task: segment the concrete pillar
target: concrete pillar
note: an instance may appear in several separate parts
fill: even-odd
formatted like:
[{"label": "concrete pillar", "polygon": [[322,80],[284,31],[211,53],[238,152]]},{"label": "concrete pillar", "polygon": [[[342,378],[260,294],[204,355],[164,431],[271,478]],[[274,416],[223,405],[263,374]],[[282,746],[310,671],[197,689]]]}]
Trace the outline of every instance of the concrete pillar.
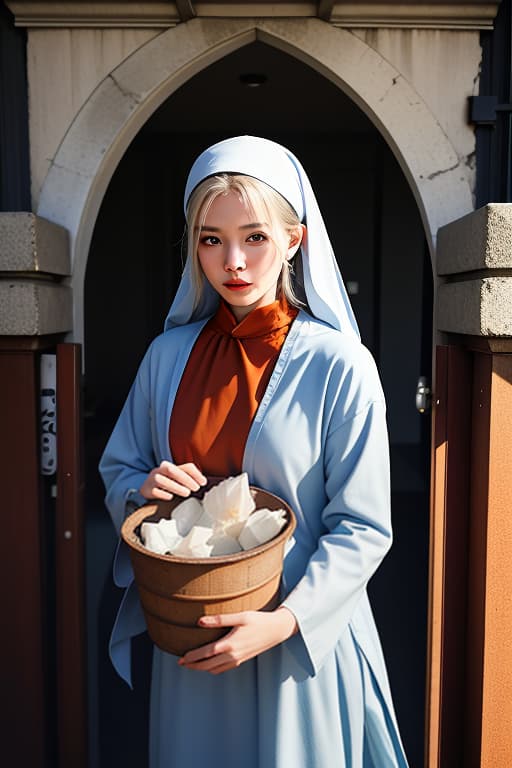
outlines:
[{"label": "concrete pillar", "polygon": [[448,344],[437,349],[437,370],[434,396],[429,655],[427,716],[428,720],[428,768],[457,764],[467,768],[508,768],[512,751],[512,650],[509,629],[512,624],[512,521],[510,510],[512,483],[510,460],[512,453],[512,204],[490,204],[440,229],[438,239],[438,274],[444,282],[438,288],[437,329],[446,333]]},{"label": "concrete pillar", "polygon": [[39,337],[71,331],[72,326],[72,304],[70,288],[62,283],[63,279],[71,274],[67,233],[65,229],[31,213],[17,212],[13,213],[0,213],[0,305],[2,309],[0,316],[0,337]]},{"label": "concrete pillar", "polygon": [[438,274],[446,281],[439,287],[437,324],[439,330],[485,338],[503,338],[512,337],[512,204],[490,204],[455,221],[439,230],[437,268]]}]

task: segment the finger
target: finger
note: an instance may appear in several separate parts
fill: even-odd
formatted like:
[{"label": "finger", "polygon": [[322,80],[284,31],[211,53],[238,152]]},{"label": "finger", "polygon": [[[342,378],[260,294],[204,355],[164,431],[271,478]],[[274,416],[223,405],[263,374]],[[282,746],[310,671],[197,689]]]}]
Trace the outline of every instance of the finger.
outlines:
[{"label": "finger", "polygon": [[225,654],[222,655],[192,663],[185,664],[184,667],[192,671],[200,671],[209,672],[213,674],[218,674],[222,669],[222,671],[239,666],[236,660]]},{"label": "finger", "polygon": [[238,626],[246,624],[248,619],[247,614],[248,612],[216,615],[209,615],[200,617],[198,623],[200,626],[212,628],[213,627],[223,627]]},{"label": "finger", "polygon": [[191,491],[197,491],[202,485],[189,474],[179,467],[169,462],[162,462],[159,467],[160,472],[160,476],[168,478],[170,483],[174,483],[176,488],[180,488]]},{"label": "finger", "polygon": [[199,469],[195,464],[191,463],[187,463],[182,465],[179,465],[181,469],[189,474],[201,486],[207,484],[207,479],[203,473]]},{"label": "finger", "polygon": [[201,661],[215,657],[222,654],[231,653],[232,651],[231,639],[236,630],[231,631],[218,640],[187,652],[180,658],[179,663],[184,665]]},{"label": "finger", "polygon": [[235,668],[241,665],[237,662],[230,661],[228,663],[218,666],[213,669],[209,670],[210,674],[217,675]]},{"label": "finger", "polygon": [[[158,487],[171,493],[185,497],[190,496],[192,490],[198,490],[200,486],[195,484],[195,488],[186,487],[176,480],[170,478],[157,471],[154,476],[154,482]],[[190,480],[189,485],[196,482]]]},{"label": "finger", "polygon": [[182,496],[190,496],[191,490],[168,478],[157,472],[154,477],[155,487],[161,490],[171,494],[176,494]]},{"label": "finger", "polygon": [[173,498],[173,494],[158,487],[154,487],[152,490],[152,497],[158,500],[162,500],[167,501],[171,500]]},{"label": "finger", "polygon": [[212,643],[205,645],[187,652],[180,658],[179,663],[181,665],[187,665],[193,663],[200,662],[213,657],[225,650],[225,648],[219,648],[218,643]]}]

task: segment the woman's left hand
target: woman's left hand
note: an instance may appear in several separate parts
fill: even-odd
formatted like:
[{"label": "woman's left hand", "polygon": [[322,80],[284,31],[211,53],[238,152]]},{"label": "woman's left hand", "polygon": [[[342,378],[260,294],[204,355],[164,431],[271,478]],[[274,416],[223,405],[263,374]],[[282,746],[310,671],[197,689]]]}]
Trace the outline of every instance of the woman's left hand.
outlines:
[{"label": "woman's left hand", "polygon": [[272,612],[256,611],[248,611],[232,614],[200,617],[198,625],[207,628],[234,627],[229,633],[217,641],[188,652],[178,661],[180,665],[192,670],[206,671],[216,675],[239,666],[244,662],[282,642],[297,632],[298,628],[295,617],[290,610],[283,606]]}]

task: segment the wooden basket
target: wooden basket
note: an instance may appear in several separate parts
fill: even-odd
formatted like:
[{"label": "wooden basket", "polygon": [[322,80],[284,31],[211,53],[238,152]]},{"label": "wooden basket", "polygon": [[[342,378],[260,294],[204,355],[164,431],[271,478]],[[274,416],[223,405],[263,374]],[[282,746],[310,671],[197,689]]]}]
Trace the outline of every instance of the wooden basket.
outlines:
[{"label": "wooden basket", "polygon": [[172,510],[184,499],[176,497],[170,501],[150,503],[132,513],[125,521],[121,530],[121,536],[128,546],[136,582],[150,637],[159,648],[169,653],[181,656],[187,651],[218,639],[229,630],[223,629],[207,629],[196,625],[200,616],[251,610],[272,610],[277,604],[285,545],[295,529],[296,521],[291,508],[280,498],[261,489],[251,486],[257,508],[284,509],[288,521],[281,532],[271,540],[253,549],[230,555],[205,558],[185,558],[172,555],[158,555],[145,548],[138,536],[142,522],[156,522],[163,517],[170,518]]}]

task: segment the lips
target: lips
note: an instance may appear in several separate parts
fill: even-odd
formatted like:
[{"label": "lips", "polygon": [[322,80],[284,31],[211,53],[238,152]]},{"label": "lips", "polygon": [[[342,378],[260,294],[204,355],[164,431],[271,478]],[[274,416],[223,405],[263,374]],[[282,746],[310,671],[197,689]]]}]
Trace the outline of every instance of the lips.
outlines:
[{"label": "lips", "polygon": [[251,284],[246,282],[242,280],[235,281],[228,281],[223,284],[226,288],[234,291],[241,290],[250,286]]}]

